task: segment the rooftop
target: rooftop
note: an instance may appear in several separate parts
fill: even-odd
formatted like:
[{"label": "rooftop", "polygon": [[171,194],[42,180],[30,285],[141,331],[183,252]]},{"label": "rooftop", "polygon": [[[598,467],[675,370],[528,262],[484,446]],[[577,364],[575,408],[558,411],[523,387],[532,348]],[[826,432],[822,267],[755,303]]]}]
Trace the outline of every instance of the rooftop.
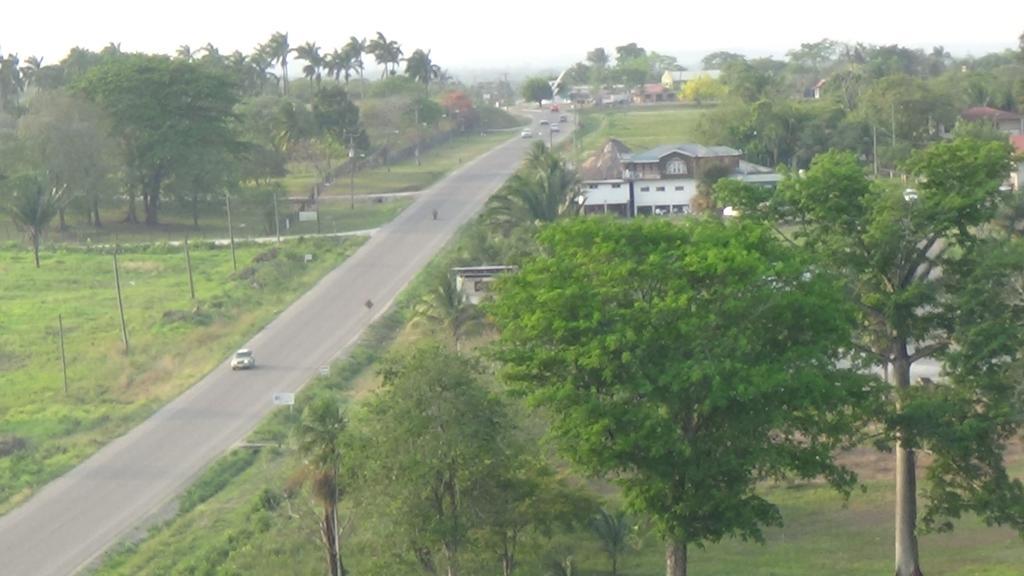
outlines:
[{"label": "rooftop", "polygon": [[1021,116],[1014,113],[988,107],[973,107],[963,111],[960,116],[969,121],[975,121],[985,119],[996,121],[1005,120],[1020,120]]},{"label": "rooftop", "polygon": [[725,146],[705,146],[697,144],[671,144],[657,147],[640,153],[623,155],[622,162],[645,163],[654,163],[670,153],[678,152],[690,157],[701,158],[735,156],[741,156],[741,151]]}]

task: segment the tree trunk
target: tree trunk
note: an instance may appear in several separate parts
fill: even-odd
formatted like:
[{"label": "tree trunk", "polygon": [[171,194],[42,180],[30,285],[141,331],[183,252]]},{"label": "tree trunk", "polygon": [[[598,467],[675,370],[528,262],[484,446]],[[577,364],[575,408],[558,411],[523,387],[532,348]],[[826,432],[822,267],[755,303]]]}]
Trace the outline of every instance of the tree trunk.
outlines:
[{"label": "tree trunk", "polygon": [[100,216],[99,205],[99,201],[98,196],[94,196],[92,202],[92,223],[95,228],[102,228],[102,224]]},{"label": "tree trunk", "polygon": [[136,207],[136,197],[137,195],[133,187],[129,187],[127,192],[128,200],[128,209],[125,218],[125,222],[134,224],[138,222]]},{"label": "tree trunk", "polygon": [[40,242],[39,239],[39,235],[36,231],[31,234],[31,238],[33,246],[35,265],[36,269],[40,268],[39,251],[39,246]]},{"label": "tree trunk", "polygon": [[154,226],[158,224],[159,197],[162,178],[161,174],[158,172],[153,174],[144,181],[143,196],[145,215],[145,224],[148,226]]},{"label": "tree trunk", "polygon": [[324,510],[324,514],[321,521],[321,534],[325,548],[326,559],[328,566],[328,573],[332,576],[345,576],[346,572],[342,561],[336,526],[336,507],[328,503],[325,503]]},{"label": "tree trunk", "polygon": [[668,543],[666,551],[666,576],[687,576],[687,546],[685,542],[673,540]]},{"label": "tree trunk", "polygon": [[[917,501],[916,484],[916,465],[914,449],[904,447],[898,437],[896,447],[896,495],[895,518],[895,576],[922,576],[919,564],[919,554],[916,533]],[[897,347],[897,352],[892,368],[893,385],[901,392],[910,387],[910,366],[905,343],[900,343]]]},{"label": "tree trunk", "polygon": [[198,208],[198,194],[193,193],[192,198],[192,216],[194,229],[199,230],[198,219],[199,215]]},{"label": "tree trunk", "polygon": [[58,209],[59,225],[59,230],[63,232],[68,229],[67,228],[65,217],[65,207],[61,207]]}]

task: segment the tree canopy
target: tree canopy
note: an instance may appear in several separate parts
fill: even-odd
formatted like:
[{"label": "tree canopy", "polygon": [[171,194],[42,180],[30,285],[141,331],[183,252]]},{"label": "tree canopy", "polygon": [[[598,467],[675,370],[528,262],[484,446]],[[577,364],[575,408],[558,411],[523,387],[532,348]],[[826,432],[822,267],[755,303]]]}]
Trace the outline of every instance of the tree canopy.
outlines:
[{"label": "tree canopy", "polygon": [[620,222],[592,218],[566,220],[546,228],[540,233],[541,255],[525,263],[519,272],[499,282],[496,299],[486,307],[502,333],[495,353],[504,379],[534,405],[548,408],[553,416],[551,431],[564,455],[588,473],[611,478],[622,487],[627,504],[637,512],[650,515],[669,546],[669,574],[683,574],[686,546],[714,542],[730,535],[761,540],[762,527],[781,524],[780,511],[757,492],[757,480],[793,474],[805,478],[823,475],[840,490],[850,490],[855,477],[831,459],[834,450],[857,432],[862,409],[871,405],[875,388],[870,377],[836,367],[849,341],[853,311],[833,277],[815,269],[809,261],[781,243],[764,226],[699,219],[677,224],[660,221]]}]

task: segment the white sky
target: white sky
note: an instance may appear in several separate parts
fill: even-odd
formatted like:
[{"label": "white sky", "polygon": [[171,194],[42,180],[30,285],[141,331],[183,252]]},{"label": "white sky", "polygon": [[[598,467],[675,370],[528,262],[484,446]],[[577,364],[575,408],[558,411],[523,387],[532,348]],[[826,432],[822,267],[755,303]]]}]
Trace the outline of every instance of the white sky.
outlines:
[{"label": "white sky", "polygon": [[75,45],[98,50],[111,41],[120,43],[124,51],[171,53],[182,43],[196,49],[210,41],[225,54],[237,49],[247,53],[277,30],[287,32],[292,46],[311,40],[328,49],[342,46],[350,36],[372,37],[378,30],[401,44],[407,55],[417,48],[430,49],[435,62],[447,69],[555,67],[582,60],[588,50],[601,45],[611,52],[618,45],[634,41],[648,49],[679,57],[682,64],[696,63],[702,55],[719,49],[781,57],[788,50],[825,37],[845,41],[927,47],[941,44],[956,55],[976,54],[1013,47],[1024,30],[1024,1],[992,0],[977,3],[912,0],[860,0],[852,2],[777,0],[772,1],[596,0],[565,2],[530,0],[478,0],[288,1],[175,0],[159,3],[148,0],[10,0],[0,12],[0,51],[44,57],[47,64],[57,62]]}]

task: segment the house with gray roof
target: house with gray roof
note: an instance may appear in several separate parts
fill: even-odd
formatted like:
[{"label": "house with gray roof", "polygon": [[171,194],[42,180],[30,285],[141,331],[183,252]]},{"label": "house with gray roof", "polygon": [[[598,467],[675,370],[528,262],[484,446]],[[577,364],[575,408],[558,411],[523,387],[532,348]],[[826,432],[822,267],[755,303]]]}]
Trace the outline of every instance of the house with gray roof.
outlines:
[{"label": "house with gray roof", "polygon": [[732,178],[755,185],[774,187],[782,178],[771,169],[743,160],[741,151],[725,146],[706,146],[688,143],[664,145],[652,149],[634,153],[617,140],[610,140],[598,154],[583,163],[580,170],[582,185],[583,210],[585,214],[610,213],[622,216],[686,214],[692,210],[699,183],[706,178]]}]

